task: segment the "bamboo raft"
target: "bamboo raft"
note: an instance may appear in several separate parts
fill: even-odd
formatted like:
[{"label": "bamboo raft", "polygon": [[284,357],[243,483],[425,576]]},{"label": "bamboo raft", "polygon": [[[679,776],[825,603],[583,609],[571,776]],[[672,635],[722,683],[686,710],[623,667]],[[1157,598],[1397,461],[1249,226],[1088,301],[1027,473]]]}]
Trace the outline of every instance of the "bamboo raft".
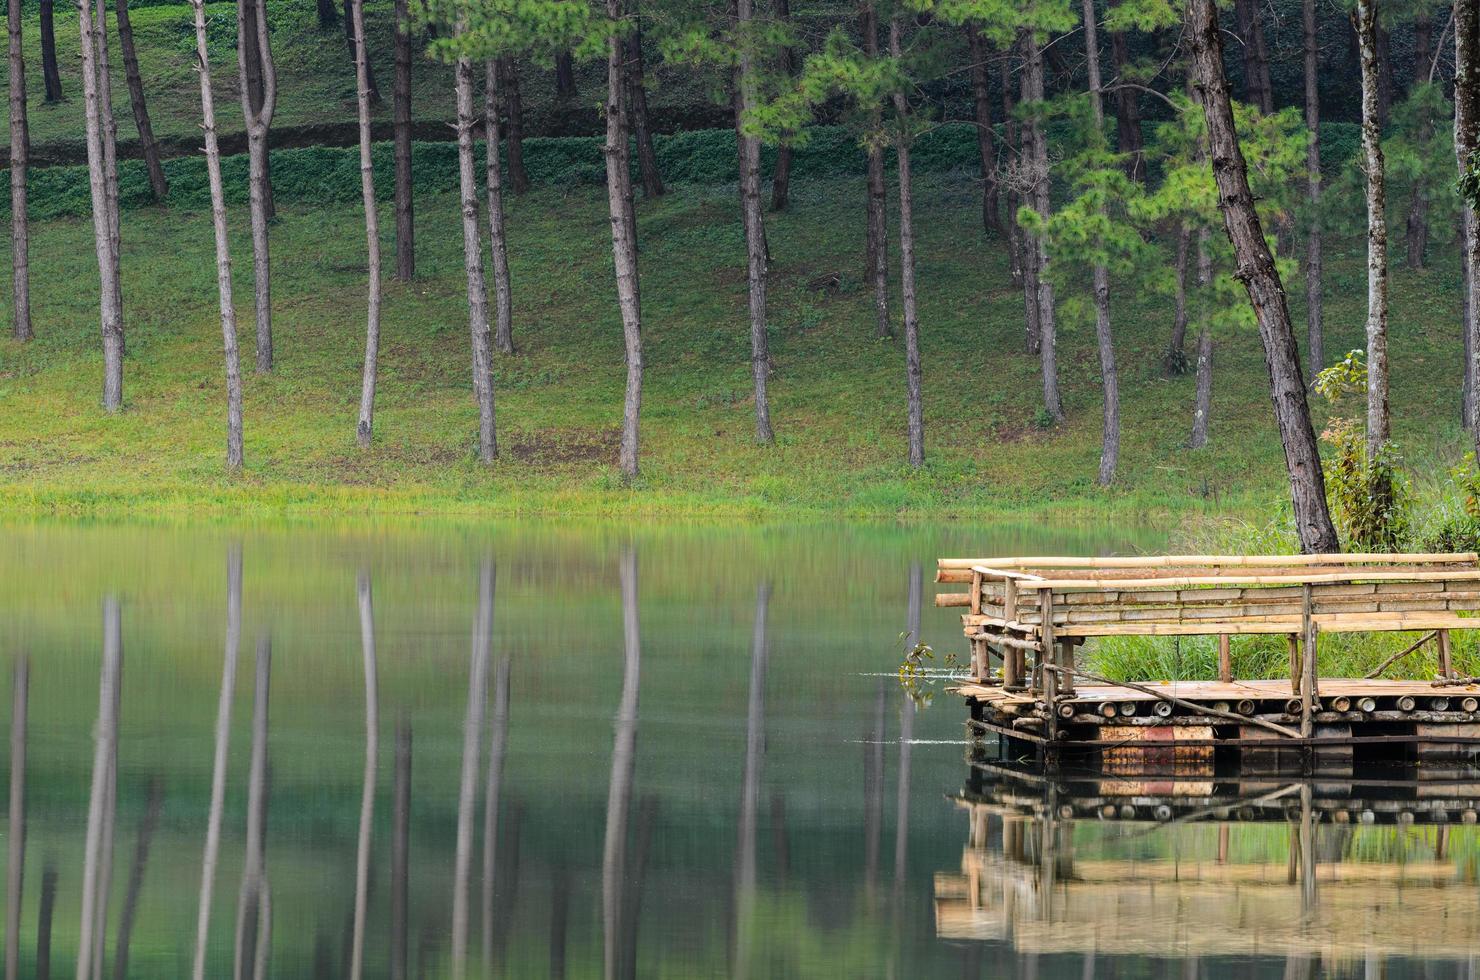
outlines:
[{"label": "bamboo raft", "polygon": [[[978,737],[996,734],[1025,749],[1055,756],[1067,750],[1113,753],[1152,750],[1191,760],[1221,749],[1272,759],[1287,749],[1310,759],[1315,750],[1344,754],[1361,747],[1410,746],[1424,758],[1480,755],[1480,678],[1459,675],[1453,663],[1451,631],[1480,628],[1480,555],[1464,554],[1332,554],[1285,556],[1028,557],[938,560],[937,581],[967,588],[936,595],[936,606],[964,608],[961,624],[970,648],[970,680],[956,688],[970,706],[969,732]],[[1108,636],[1214,636],[1218,638],[1218,681],[1111,681],[1084,670],[1074,652],[1090,639]],[[1318,651],[1321,633],[1421,633],[1365,678],[1320,677]],[[1237,679],[1232,675],[1231,636],[1255,634],[1287,636],[1289,671],[1286,678]],[[1438,668],[1433,679],[1382,680],[1382,672],[1432,643]]]}]

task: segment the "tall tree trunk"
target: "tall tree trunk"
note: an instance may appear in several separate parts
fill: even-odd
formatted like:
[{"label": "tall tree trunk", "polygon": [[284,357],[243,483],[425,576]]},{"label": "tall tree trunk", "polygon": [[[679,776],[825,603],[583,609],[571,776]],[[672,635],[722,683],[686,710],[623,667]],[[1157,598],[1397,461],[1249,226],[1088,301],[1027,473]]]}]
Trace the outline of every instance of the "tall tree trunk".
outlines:
[{"label": "tall tree trunk", "polygon": [[412,753],[412,728],[409,718],[403,715],[398,722],[396,733],[392,824],[390,926],[390,952],[389,975],[392,980],[408,980],[409,904],[409,865]]},{"label": "tall tree trunk", "polygon": [[[1405,230],[1405,260],[1410,269],[1424,268],[1429,234],[1428,216],[1429,206],[1428,188],[1424,179],[1418,178],[1413,181]],[[1423,5],[1414,14],[1414,74],[1410,94],[1427,82],[1429,66],[1432,58],[1432,22],[1430,9]],[[1434,119],[1425,109],[1420,114],[1417,137],[1420,145],[1426,147],[1433,138]]]},{"label": "tall tree trunk", "polygon": [[1203,448],[1208,441],[1212,393],[1214,351],[1209,313],[1210,302],[1208,292],[1211,286],[1211,256],[1208,246],[1209,232],[1205,227],[1199,231],[1197,250],[1198,255],[1197,274],[1199,318],[1199,332],[1197,348],[1195,408],[1192,429],[1188,444],[1191,449]]},{"label": "tall tree trunk", "polygon": [[502,101],[507,118],[506,146],[510,188],[516,195],[526,193],[531,185],[524,162],[523,149],[523,121],[522,100],[517,63],[511,58],[499,59],[498,69],[501,74],[501,89]]},{"label": "tall tree trunk", "polygon": [[[904,132],[910,109],[903,91],[897,89],[893,95],[894,108],[901,131],[896,138],[896,146],[900,209],[901,289],[905,332],[909,462],[912,467],[918,468],[924,465],[924,433],[922,395],[922,379],[915,274],[915,249],[912,207],[912,181],[909,136]],[[900,20],[897,15],[890,20],[889,37],[890,54],[897,62],[902,56],[902,36]]]},{"label": "tall tree trunk", "polygon": [[[641,650],[636,556],[629,546],[619,558],[624,628],[624,665],[622,690],[615,720],[610,780],[605,822],[602,867],[603,980],[617,980],[621,971],[624,885],[629,871],[627,834],[635,761],[640,686]],[[615,6],[622,0],[608,0],[610,16],[616,16]]]},{"label": "tall tree trunk", "polygon": [[192,0],[195,21],[197,66],[200,89],[208,180],[210,188],[218,290],[218,302],[223,341],[227,395],[227,439],[226,462],[228,470],[237,470],[243,465],[243,444],[242,391],[236,317],[232,293],[232,275],[226,209],[208,55],[204,0]]},{"label": "tall tree trunk", "polygon": [[[1007,159],[1006,170],[1011,178],[1020,176],[1023,158],[1020,126],[1016,114],[1013,93],[1012,65],[1020,50],[1020,44],[1015,42],[1009,51],[1010,57],[1001,58],[1001,94],[1004,125],[1004,153]],[[1007,219],[1009,274],[1014,286],[1023,287],[1025,261],[1025,244],[1016,216],[1017,209],[1024,201],[1023,193],[1009,191]],[[1029,349],[1033,352],[1037,334],[1035,316],[1029,324]]]},{"label": "tall tree trunk", "polygon": [[1340,545],[1327,506],[1318,446],[1311,421],[1297,347],[1282,282],[1267,245],[1247,179],[1247,168],[1238,143],[1222,58],[1222,45],[1214,0],[1189,0],[1188,21],[1197,81],[1207,125],[1211,159],[1226,231],[1232,243],[1237,265],[1236,277],[1244,284],[1257,319],[1271,385],[1271,395],[1289,473],[1294,518],[1303,552],[1312,553],[1338,552]]},{"label": "tall tree trunk", "polygon": [[964,28],[968,38],[974,100],[975,120],[983,189],[983,226],[985,231],[1000,235],[1003,230],[1000,208],[995,145],[989,84],[990,77],[986,46],[979,22],[968,22]]},{"label": "tall tree trunk", "polygon": [[163,200],[168,194],[168,184],[163,170],[158,143],[153,133],[148,111],[134,43],[128,7],[128,0],[116,0],[115,6],[121,53],[124,61],[126,82],[129,91],[131,106],[142,151],[144,155],[152,194],[156,201]]},{"label": "tall tree trunk", "polygon": [[[741,40],[736,76],[737,129],[739,142],[741,203],[747,255],[748,300],[751,343],[751,372],[753,381],[757,442],[766,446],[775,442],[770,419],[767,386],[770,370],[767,330],[767,268],[766,239],[761,198],[760,139],[743,131],[743,119],[757,103],[757,83],[752,42],[748,37]],[[737,0],[736,10],[741,33],[745,33],[754,16],[754,0]]]},{"label": "tall tree trunk", "polygon": [[555,66],[555,83],[557,96],[561,98],[567,98],[575,96],[577,92],[573,63],[573,56],[569,50],[556,53],[554,60]]},{"label": "tall tree trunk", "polygon": [[[1467,171],[1470,158],[1480,146],[1480,3],[1475,0],[1453,0],[1455,66],[1454,89],[1454,143],[1458,170],[1461,176]],[[1480,427],[1476,418],[1476,408],[1480,401],[1475,396],[1475,379],[1480,376],[1480,222],[1473,207],[1462,201],[1462,265],[1464,280],[1465,313],[1463,327],[1466,357],[1464,397],[1464,423],[1475,441],[1475,449],[1480,455]]]},{"label": "tall tree trunk", "polygon": [[[783,141],[777,150],[776,164],[772,179],[772,193],[771,210],[782,211],[788,207],[790,182],[793,163],[793,149],[789,141]],[[790,79],[796,75],[796,55],[791,45],[785,45],[779,51],[777,69],[783,78]],[[791,27],[790,0],[775,0],[774,13],[776,22],[789,31]]]},{"label": "tall tree trunk", "polygon": [[626,57],[627,105],[630,116],[630,125],[637,150],[639,175],[645,199],[661,196],[665,191],[658,165],[650,124],[646,91],[646,77],[639,0],[628,0],[628,15],[634,25],[626,40],[628,48]]},{"label": "tall tree trunk", "polygon": [[478,800],[478,775],[485,703],[487,699],[487,673],[492,627],[493,582],[491,563],[485,560],[481,568],[477,614],[473,630],[461,763],[455,843],[451,927],[451,967],[454,980],[461,980],[466,975],[469,922],[469,881],[474,843],[473,822]]},{"label": "tall tree trunk", "polygon": [[[272,53],[264,0],[238,0],[238,63],[241,82],[241,99],[248,140],[249,168],[249,197],[253,250],[254,302],[256,346],[255,366],[258,374],[272,371],[274,355],[271,314],[269,223],[271,212],[268,133],[275,110],[277,94],[277,77]],[[255,38],[254,43],[246,44],[246,38]]]},{"label": "tall tree trunk", "polygon": [[[350,980],[360,980],[363,970],[369,879],[370,852],[378,760],[378,669],[371,583],[368,571],[361,570],[358,577],[357,593],[361,631],[365,702],[365,754],[357,849],[356,880],[353,920],[353,941],[348,975]],[[362,0],[353,0],[356,14]]]},{"label": "tall tree trunk", "polygon": [[[224,803],[232,709],[240,641],[242,602],[242,557],[240,545],[232,545],[227,552],[227,612],[224,655],[216,721],[211,790],[204,850],[192,974],[193,980],[201,980],[205,977],[212,895],[219,852],[220,832]],[[198,38],[204,47],[203,0],[194,0],[197,16]]]},{"label": "tall tree trunk", "polygon": [[1117,144],[1119,152],[1125,156],[1126,175],[1137,182],[1145,180],[1145,168],[1144,142],[1141,125],[1139,92],[1125,85],[1127,70],[1131,63],[1127,39],[1124,31],[1110,31],[1112,65],[1118,82],[1115,88],[1115,104],[1117,124]]},{"label": "tall tree trunk", "polygon": [[22,653],[14,662],[12,674],[12,708],[10,734],[10,767],[6,895],[5,954],[6,980],[13,980],[19,976],[20,933],[26,829],[25,787],[29,674],[29,658]]},{"label": "tall tree trunk", "polygon": [[1381,143],[1376,0],[1357,0],[1351,16],[1361,51],[1362,139],[1366,180],[1368,267],[1368,309],[1366,325],[1367,353],[1367,449],[1370,464],[1390,435],[1387,326],[1388,314],[1388,276],[1385,189],[1385,163]]},{"label": "tall tree trunk", "polygon": [[96,0],[95,11],[96,68],[98,81],[99,110],[105,171],[105,187],[107,192],[111,258],[113,267],[114,297],[115,305],[122,311],[121,272],[121,241],[119,195],[119,179],[117,163],[117,124],[113,109],[112,84],[106,0]]},{"label": "tall tree trunk", "polygon": [[396,234],[396,279],[408,283],[415,275],[414,212],[412,175],[411,78],[411,26],[408,0],[395,0],[393,107],[395,177],[394,205]]},{"label": "tall tree trunk", "polygon": [[1307,196],[1309,208],[1306,263],[1307,351],[1310,379],[1314,379],[1324,367],[1324,339],[1322,297],[1322,232],[1319,212],[1322,189],[1319,143],[1319,80],[1316,0],[1302,0],[1303,22],[1305,120],[1307,129]]},{"label": "tall tree trunk", "polygon": [[[875,336],[880,339],[892,336],[892,322],[889,311],[889,286],[887,232],[887,195],[884,170],[884,150],[881,143],[871,140],[867,145],[866,277],[872,286],[876,323]],[[871,58],[879,55],[877,11],[872,0],[863,0],[860,12],[860,26],[865,54]],[[877,109],[871,109],[867,123],[870,133],[880,129],[880,117]]]},{"label": "tall tree trunk", "polygon": [[1176,256],[1174,268],[1175,293],[1174,300],[1174,319],[1171,339],[1168,349],[1168,364],[1179,365],[1184,362],[1186,331],[1188,322],[1186,286],[1191,238],[1191,230],[1183,221],[1178,225]]},{"label": "tall tree trunk", "polygon": [[122,407],[123,385],[124,324],[114,247],[112,198],[109,190],[106,122],[98,61],[97,26],[91,4],[83,1],[78,7],[79,13],[88,164],[95,246],[100,278],[100,316],[104,364],[103,407],[108,413],[116,412]]},{"label": "tall tree trunk", "polygon": [[[620,470],[629,480],[637,476],[639,455],[639,423],[642,381],[642,354],[641,311],[634,215],[632,206],[628,138],[626,127],[623,43],[615,31],[608,41],[608,81],[605,142],[604,149],[616,285],[623,326],[627,376],[619,459]],[[615,25],[623,16],[623,0],[606,0],[607,17]]]},{"label": "tall tree trunk", "polygon": [[500,154],[499,110],[499,73],[495,59],[486,61],[485,98],[486,192],[490,235],[491,259],[495,298],[495,319],[494,344],[501,353],[512,355],[515,351],[512,333],[512,303],[511,282],[507,254]]},{"label": "tall tree trunk", "polygon": [[[1046,220],[1051,213],[1050,184],[1047,142],[1042,123],[1045,94],[1042,49],[1033,31],[1022,33],[1025,56],[1021,98],[1031,109],[1023,139],[1030,152],[1028,163],[1031,191],[1031,206]],[[1056,332],[1053,288],[1045,272],[1049,262],[1044,236],[1024,233],[1033,253],[1032,272],[1039,336],[1038,352],[1040,356],[1045,410],[1054,423],[1062,423],[1065,417],[1059,390],[1056,357]]]},{"label": "tall tree trunk", "polygon": [[491,464],[497,455],[495,399],[486,287],[482,255],[478,195],[474,170],[474,113],[472,67],[468,59],[458,59],[455,71],[455,81],[460,192],[465,268],[466,292],[469,310],[474,393],[479,409],[479,457],[484,464]]},{"label": "tall tree trunk", "polygon": [[112,818],[111,811],[116,800],[116,760],[122,649],[121,638],[121,614],[118,598],[109,594],[103,602],[103,645],[100,671],[98,716],[94,729],[94,751],[85,848],[81,909],[81,927],[78,941],[77,976],[80,980],[92,980],[95,970],[101,971],[101,951],[106,930],[107,888],[111,850],[110,829]]},{"label": "tall tree trunk", "polygon": [[1246,101],[1266,114],[1273,112],[1272,91],[1265,37],[1259,17],[1259,0],[1235,0],[1235,13],[1243,49],[1244,73]]},{"label": "tall tree trunk", "polygon": [[[1096,335],[1101,369],[1103,398],[1102,452],[1098,475],[1099,484],[1106,487],[1113,482],[1118,461],[1120,438],[1118,374],[1111,330],[1108,268],[1103,264],[1096,264],[1092,271],[1092,285],[1096,315]],[[1096,139],[1103,138],[1104,126],[1096,16],[1093,0],[1081,0],[1085,34],[1087,78]]]},{"label": "tall tree trunk", "polygon": [[8,0],[7,13],[9,40],[10,173],[12,222],[12,259],[13,271],[12,330],[15,340],[26,341],[33,337],[30,307],[29,278],[29,230],[27,192],[29,152],[29,136],[26,101],[25,70],[22,46],[22,6],[20,0]]},{"label": "tall tree trunk", "polygon": [[378,107],[382,100],[367,51],[363,60],[365,80],[360,81],[360,46],[356,40],[365,36],[362,27],[357,28],[353,10],[353,0],[342,0],[344,33],[349,57],[356,70],[357,88],[368,87],[370,103]]},{"label": "tall tree trunk", "polygon": [[[381,297],[381,272],[378,210],[375,195],[372,159],[371,100],[371,79],[369,70],[367,46],[362,43],[356,47],[358,54],[356,63],[361,182],[367,246],[368,283],[367,290],[367,329],[357,439],[360,446],[364,449],[371,445],[375,391],[377,379]],[[348,0],[355,36],[364,39],[363,0]]]},{"label": "tall tree trunk", "polygon": [[57,59],[54,26],[54,0],[40,0],[39,5],[40,29],[45,102],[50,103],[60,101],[63,97]]}]

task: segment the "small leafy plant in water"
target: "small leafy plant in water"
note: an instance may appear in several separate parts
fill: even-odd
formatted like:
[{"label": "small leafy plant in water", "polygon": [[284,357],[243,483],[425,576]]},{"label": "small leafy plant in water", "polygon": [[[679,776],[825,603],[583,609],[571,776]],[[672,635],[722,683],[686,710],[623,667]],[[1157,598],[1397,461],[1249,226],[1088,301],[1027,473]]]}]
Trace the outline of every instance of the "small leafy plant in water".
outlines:
[{"label": "small leafy plant in water", "polygon": [[[899,633],[898,641],[904,646],[903,658],[898,668],[899,684],[917,707],[924,708],[931,704],[934,694],[934,680],[930,678],[925,662],[936,660],[932,646],[918,640],[910,646],[910,632]],[[954,653],[947,652],[942,665],[949,670],[957,670],[965,666]]]}]

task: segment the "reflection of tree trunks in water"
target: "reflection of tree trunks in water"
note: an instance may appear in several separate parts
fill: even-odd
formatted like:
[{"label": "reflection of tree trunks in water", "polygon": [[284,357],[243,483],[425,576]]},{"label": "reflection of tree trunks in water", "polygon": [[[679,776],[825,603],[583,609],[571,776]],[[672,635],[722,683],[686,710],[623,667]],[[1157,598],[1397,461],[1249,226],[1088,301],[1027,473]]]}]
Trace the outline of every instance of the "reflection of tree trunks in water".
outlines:
[{"label": "reflection of tree trunks in water", "polygon": [[108,874],[104,863],[111,854],[111,847],[106,841],[112,822],[109,813],[115,794],[112,788],[116,771],[116,749],[118,710],[118,686],[121,669],[121,614],[117,596],[107,596],[103,605],[103,644],[99,688],[99,706],[94,738],[94,757],[85,849],[77,971],[77,980],[92,980],[100,962],[100,950],[106,929]]},{"label": "reflection of tree trunks in water", "polygon": [[411,754],[412,730],[409,718],[403,715],[398,722],[396,733],[393,799],[391,870],[392,889],[391,898],[390,980],[406,980],[407,971],[408,909]]},{"label": "reflection of tree trunks in water", "polygon": [[254,705],[248,791],[246,838],[236,926],[235,979],[258,976],[258,961],[268,953],[266,938],[267,888],[265,868],[265,830],[267,799],[267,749],[271,662],[271,637],[259,637],[256,651]]},{"label": "reflection of tree trunks in water", "polygon": [[220,828],[223,811],[231,712],[237,664],[241,624],[242,584],[242,562],[240,544],[228,549],[227,566],[227,619],[225,649],[216,723],[211,796],[202,866],[202,878],[198,908],[196,943],[192,976],[197,980],[204,980],[205,962],[212,892],[219,849]]},{"label": "reflection of tree trunks in water", "polygon": [[619,971],[622,980],[637,980],[638,930],[646,871],[658,806],[656,797],[646,795],[639,804],[634,832],[633,847],[623,897],[622,933],[623,950]]},{"label": "reflection of tree trunks in water", "polygon": [[638,591],[636,555],[629,545],[618,559],[624,623],[624,664],[622,692],[614,724],[614,738],[604,838],[602,871],[603,973],[606,980],[615,980],[619,964],[620,946],[621,905],[627,866],[626,844],[628,815],[634,771],[640,682],[640,625],[637,600]]},{"label": "reflection of tree trunks in water", "polygon": [[57,880],[57,870],[49,858],[43,869],[38,916],[35,973],[36,980],[50,980],[50,955],[52,926],[55,904]]},{"label": "reflection of tree trunks in water", "polygon": [[113,969],[114,980],[124,980],[128,975],[128,965],[130,942],[153,836],[158,824],[163,798],[163,782],[161,777],[155,776],[149,782],[145,814],[139,828],[137,841],[116,939]]},{"label": "reflection of tree trunks in water", "polygon": [[564,980],[566,973],[566,956],[567,922],[569,905],[570,879],[568,869],[561,865],[553,872],[550,922],[549,973],[551,980]]},{"label": "reflection of tree trunks in water", "polygon": [[[502,774],[506,752],[509,703],[509,685],[511,661],[506,651],[501,651],[495,669],[492,711],[490,721],[489,754],[485,783],[485,808],[483,832],[482,905],[482,949],[486,971],[492,962],[494,937],[494,904],[497,876],[498,840]],[[491,609],[493,582],[489,586],[489,600]]]},{"label": "reflection of tree trunks in water", "polygon": [[364,938],[368,898],[370,849],[378,749],[378,676],[371,582],[368,571],[362,570],[358,576],[357,593],[361,631],[364,677],[366,746],[357,853],[353,936],[349,974],[352,980],[359,980],[362,974]]},{"label": "reflection of tree trunks in water", "polygon": [[[894,897],[897,909],[902,895],[907,868],[911,749],[912,732],[915,710],[913,701],[906,694],[901,705],[897,785],[894,869]],[[919,562],[912,564],[910,572],[906,645],[911,648],[919,641],[923,584],[923,570]]]},{"label": "reflection of tree trunks in water", "polygon": [[752,638],[751,666],[745,749],[735,866],[735,919],[732,976],[743,978],[750,974],[750,950],[753,933],[756,884],[756,831],[759,791],[765,746],[765,681],[768,663],[768,607],[771,589],[768,582],[758,586]]},{"label": "reflection of tree trunks in water", "polygon": [[865,892],[871,899],[877,892],[882,825],[882,803],[884,755],[883,741],[885,733],[885,682],[880,680],[877,689],[872,727],[865,733],[864,814],[865,857]]},{"label": "reflection of tree trunks in water", "polygon": [[29,659],[24,653],[14,663],[12,679],[12,710],[10,740],[10,766],[7,877],[7,906],[5,940],[6,959],[5,966],[7,980],[13,980],[18,976],[19,954],[19,937],[25,837],[25,802],[24,798],[26,759]]},{"label": "reflection of tree trunks in water", "polygon": [[465,975],[469,924],[468,890],[473,844],[473,821],[477,803],[477,785],[484,707],[487,696],[487,664],[489,655],[494,583],[492,564],[485,559],[480,569],[477,613],[472,633],[467,702],[464,727],[457,816],[452,907],[452,976],[459,979]]}]

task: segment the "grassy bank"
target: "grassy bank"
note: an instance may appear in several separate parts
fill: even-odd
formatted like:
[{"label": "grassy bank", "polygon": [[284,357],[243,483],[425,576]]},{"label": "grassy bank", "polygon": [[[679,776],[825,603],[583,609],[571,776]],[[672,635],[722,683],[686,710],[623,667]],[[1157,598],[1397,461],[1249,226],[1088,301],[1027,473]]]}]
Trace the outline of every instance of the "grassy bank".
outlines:
[{"label": "grassy bank", "polygon": [[[840,176],[799,183],[792,212],[771,218],[773,397],[778,446],[753,445],[742,246],[734,184],[690,184],[639,208],[647,353],[642,480],[624,487],[614,469],[623,380],[621,329],[614,303],[603,189],[588,185],[546,186],[512,202],[509,222],[520,355],[496,362],[501,460],[489,470],[477,465],[456,200],[442,191],[418,199],[419,280],[387,287],[375,448],[359,452],[353,435],[364,327],[363,225],[355,205],[285,200],[273,234],[277,372],[246,379],[246,471],[232,479],[223,472],[223,399],[209,218],[198,211],[162,208],[129,210],[123,224],[127,320],[126,411],[111,419],[98,410],[101,373],[90,221],[66,218],[39,223],[33,234],[34,343],[0,340],[0,510],[7,513],[296,514],[381,513],[935,517],[1051,512],[1066,518],[1149,519],[1202,512],[1263,511],[1283,496],[1283,470],[1259,344],[1253,330],[1218,338],[1211,445],[1186,451],[1194,381],[1162,373],[1171,302],[1144,289],[1122,288],[1113,297],[1123,390],[1123,457],[1116,487],[1096,488],[1100,394],[1092,324],[1065,322],[1059,345],[1068,424],[1040,428],[1038,359],[1023,352],[1021,294],[1009,281],[1001,244],[980,233],[975,185],[966,172],[929,174],[917,193],[928,466],[916,473],[906,467],[902,345],[872,338],[870,305],[859,280],[862,181]],[[1395,271],[1392,333],[1395,436],[1411,456],[1443,459],[1460,441],[1454,420],[1459,374],[1456,276],[1447,256],[1430,272]],[[1361,243],[1338,243],[1328,258],[1329,351],[1362,343]],[[251,364],[250,265],[244,212],[232,212],[245,363]]]}]

